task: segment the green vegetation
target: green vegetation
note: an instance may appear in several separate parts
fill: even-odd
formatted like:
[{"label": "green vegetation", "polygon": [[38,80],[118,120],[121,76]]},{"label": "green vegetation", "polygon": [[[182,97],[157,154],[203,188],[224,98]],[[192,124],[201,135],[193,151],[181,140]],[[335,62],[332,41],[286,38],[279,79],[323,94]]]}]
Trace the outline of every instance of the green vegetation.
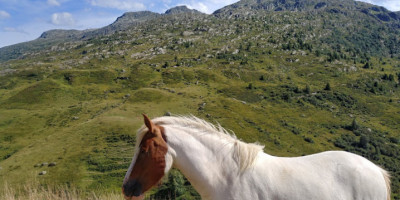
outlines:
[{"label": "green vegetation", "polygon": [[[28,52],[21,58],[0,63],[0,180],[0,186],[14,186],[35,180],[44,188],[56,186],[71,188],[81,191],[78,195],[89,198],[88,194],[106,192],[120,194],[122,180],[132,158],[136,131],[143,123],[141,114],[145,113],[152,117],[162,116],[167,112],[180,115],[192,114],[212,122],[218,122],[246,142],[258,142],[265,145],[265,152],[279,156],[299,156],[327,150],[344,150],[360,154],[389,170],[392,176],[393,199],[400,199],[400,134],[400,84],[399,38],[395,20],[382,22],[374,16],[385,11],[351,12],[351,8],[318,4],[312,11],[306,9],[294,12],[283,9],[278,12],[257,9],[252,15],[227,16],[222,11],[214,15],[180,13],[152,18],[145,23],[134,24],[109,35],[95,35],[86,39],[54,43],[51,50],[44,49]],[[199,199],[198,195],[182,175],[174,170],[167,176],[161,186],[151,191],[149,195],[157,199]],[[56,166],[44,165],[56,161]],[[46,170],[45,176],[38,174]],[[364,4],[357,2],[362,9]]]}]

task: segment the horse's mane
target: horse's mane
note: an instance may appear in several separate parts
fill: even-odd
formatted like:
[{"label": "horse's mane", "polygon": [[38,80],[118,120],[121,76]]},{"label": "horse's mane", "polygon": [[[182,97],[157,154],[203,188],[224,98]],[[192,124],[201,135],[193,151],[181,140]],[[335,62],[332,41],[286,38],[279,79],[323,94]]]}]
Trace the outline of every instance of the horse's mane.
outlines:
[{"label": "horse's mane", "polygon": [[[254,162],[257,154],[265,147],[258,144],[252,143],[246,143],[237,139],[233,132],[229,132],[225,129],[219,124],[215,125],[202,119],[198,118],[194,116],[169,116],[163,117],[156,118],[152,120],[154,124],[161,125],[168,125],[181,126],[186,127],[195,128],[199,130],[203,133],[213,134],[222,138],[234,144],[234,153],[233,157],[239,166],[240,172],[242,172],[251,166]],[[136,143],[136,148],[138,148],[138,145],[142,139],[147,130],[146,126],[142,126],[138,131]]]}]

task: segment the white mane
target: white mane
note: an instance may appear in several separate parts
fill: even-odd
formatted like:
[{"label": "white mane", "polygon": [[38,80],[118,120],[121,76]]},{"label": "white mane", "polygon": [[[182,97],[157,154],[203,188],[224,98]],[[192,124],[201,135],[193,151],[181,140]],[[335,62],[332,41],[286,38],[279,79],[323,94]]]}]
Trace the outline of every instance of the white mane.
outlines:
[{"label": "white mane", "polygon": [[[232,132],[230,133],[219,124],[215,125],[197,117],[193,116],[169,116],[167,117],[161,117],[153,119],[153,123],[166,126],[170,125],[186,127],[194,128],[200,130],[204,133],[213,134],[222,138],[234,144],[234,154],[233,156],[236,162],[239,166],[240,172],[242,172],[246,169],[253,165],[257,154],[265,147],[260,145],[252,143],[247,143],[243,142],[236,138],[235,134]],[[137,150],[140,143],[144,135],[147,131],[147,127],[142,126],[138,131],[135,150]]]}]

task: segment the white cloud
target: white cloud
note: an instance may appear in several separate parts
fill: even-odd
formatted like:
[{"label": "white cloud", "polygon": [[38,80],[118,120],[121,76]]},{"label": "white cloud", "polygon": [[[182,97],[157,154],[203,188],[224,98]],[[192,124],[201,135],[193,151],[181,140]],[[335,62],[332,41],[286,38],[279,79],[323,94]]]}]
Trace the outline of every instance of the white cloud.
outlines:
[{"label": "white cloud", "polygon": [[210,8],[203,3],[201,2],[194,2],[194,3],[187,5],[186,6],[190,9],[195,9],[201,12],[205,13],[209,13],[213,12],[209,9]]},{"label": "white cloud", "polygon": [[14,32],[16,33],[29,34],[25,31],[17,28],[11,27],[5,27],[4,26],[3,31],[8,32]]},{"label": "white cloud", "polygon": [[376,5],[382,6],[388,9],[388,10],[395,11],[399,11],[400,9],[400,1],[396,0],[361,0],[361,1],[369,3]]},{"label": "white cloud", "polygon": [[400,11],[400,2],[396,0],[397,1],[391,1],[383,2],[382,5],[389,10],[394,11]]},{"label": "white cloud", "polygon": [[172,3],[172,0],[162,0],[163,3],[168,4]]},{"label": "white cloud", "polygon": [[0,11],[0,19],[5,19],[10,17],[10,14],[8,12],[1,10]]},{"label": "white cloud", "polygon": [[215,4],[226,5],[232,4],[238,1],[239,0],[223,0],[225,1],[217,0],[209,0],[207,1]]},{"label": "white cloud", "polygon": [[71,14],[67,12],[63,12],[61,13],[54,13],[51,17],[51,23],[55,25],[61,26],[68,25],[66,26],[71,26],[75,24],[75,20],[73,18],[72,14]]},{"label": "white cloud", "polygon": [[60,6],[60,3],[56,0],[47,0],[47,4],[51,5],[52,6]]},{"label": "white cloud", "polygon": [[[198,1],[194,0],[181,0],[180,4],[177,5],[185,5],[189,8],[198,10],[204,13],[210,14],[216,10],[228,5],[232,4],[239,1],[240,0],[202,0]],[[166,0],[162,0],[164,1]]]},{"label": "white cloud", "polygon": [[96,6],[108,8],[112,8],[120,10],[131,11],[138,11],[145,10],[146,8],[146,6],[142,3],[137,2],[137,0],[91,0],[91,4],[92,6]]}]

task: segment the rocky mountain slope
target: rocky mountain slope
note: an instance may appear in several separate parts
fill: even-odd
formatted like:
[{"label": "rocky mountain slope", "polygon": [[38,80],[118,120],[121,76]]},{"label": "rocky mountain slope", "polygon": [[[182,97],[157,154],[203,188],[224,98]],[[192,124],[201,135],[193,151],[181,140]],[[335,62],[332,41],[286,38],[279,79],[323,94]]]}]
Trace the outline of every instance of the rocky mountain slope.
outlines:
[{"label": "rocky mountain slope", "polygon": [[[78,41],[87,40],[99,36],[103,36],[112,34],[119,31],[125,31],[134,26],[147,21],[163,16],[162,14],[156,13],[149,11],[141,11],[137,12],[128,12],[117,18],[115,22],[105,27],[97,29],[92,29],[80,31],[78,30],[52,30],[44,32],[38,39],[32,41],[9,46],[0,48],[0,62],[18,58],[23,57],[25,54],[42,50],[46,50],[50,49],[55,44],[66,42],[74,42]],[[175,14],[189,13],[190,14],[203,14],[196,10],[189,9],[185,6],[179,6],[170,9],[166,11],[164,15]]]},{"label": "rocky mountain slope", "polygon": [[[181,7],[171,9],[164,14],[145,12],[126,13],[110,25],[101,29],[81,31],[54,30],[46,32],[37,40],[0,49],[0,177],[10,185],[18,185],[34,179],[44,185],[64,185],[90,192],[119,192],[122,178],[131,160],[136,130],[143,124],[141,112],[153,117],[171,113],[180,115],[193,114],[212,122],[218,122],[246,142],[258,142],[265,145],[265,152],[279,156],[299,156],[327,150],[344,150],[363,155],[391,172],[394,199],[400,199],[400,145],[400,84],[400,39],[397,14],[373,5],[349,0],[337,1],[259,1],[243,0],[207,15]],[[179,172],[174,171],[165,180],[164,184],[151,192],[151,196],[158,199],[178,198],[197,199],[197,195]],[[50,167],[44,163],[58,163]],[[46,170],[45,176],[38,174]]]}]

